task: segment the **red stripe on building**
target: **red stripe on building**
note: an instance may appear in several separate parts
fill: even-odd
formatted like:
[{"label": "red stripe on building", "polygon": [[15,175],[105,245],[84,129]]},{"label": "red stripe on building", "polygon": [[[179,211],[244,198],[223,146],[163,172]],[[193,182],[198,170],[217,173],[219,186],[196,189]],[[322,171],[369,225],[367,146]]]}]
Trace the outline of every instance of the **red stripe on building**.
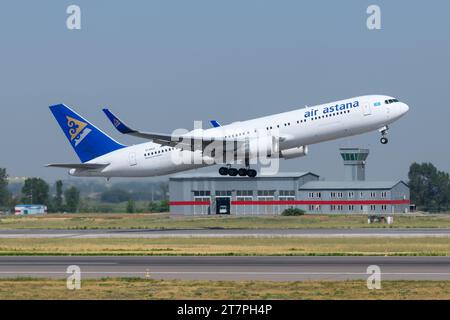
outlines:
[{"label": "red stripe on building", "polygon": [[268,201],[232,201],[231,204],[234,205],[380,205],[389,204],[393,205],[402,204],[408,204],[411,202],[408,200],[313,200],[272,200]]},{"label": "red stripe on building", "polygon": [[[313,200],[271,200],[269,201],[231,201],[231,205],[391,205],[410,204],[410,200]],[[175,206],[188,205],[210,205],[210,202],[206,201],[172,201],[168,204]]]},{"label": "red stripe on building", "polygon": [[210,205],[210,202],[208,201],[171,201],[170,200],[169,205],[174,206],[182,206],[186,205],[190,206],[195,205]]}]

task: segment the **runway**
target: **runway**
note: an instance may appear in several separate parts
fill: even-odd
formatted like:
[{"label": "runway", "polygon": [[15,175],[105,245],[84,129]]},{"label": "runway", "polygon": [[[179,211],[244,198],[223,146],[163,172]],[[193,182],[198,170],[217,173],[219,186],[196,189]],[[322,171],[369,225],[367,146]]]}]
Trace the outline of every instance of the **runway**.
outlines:
[{"label": "runway", "polygon": [[222,237],[331,237],[391,237],[396,238],[419,237],[450,237],[450,229],[440,228],[366,228],[344,229],[226,229],[213,228],[209,229],[116,229],[74,230],[40,229],[0,229],[0,239],[3,238],[153,238],[176,237],[203,237],[207,238]]},{"label": "runway", "polygon": [[289,257],[285,256],[275,257],[248,256],[244,257],[220,256],[173,256],[169,257],[143,256],[118,257],[114,256],[90,256],[76,257],[64,256],[38,257],[12,256],[8,257],[0,257],[0,277],[26,277],[65,278],[69,275],[66,272],[68,266],[73,265],[79,266],[81,270],[81,278],[122,277],[139,277],[155,279],[238,280],[302,281],[307,280],[331,280],[368,279],[367,268],[371,265],[376,265],[380,267],[382,280],[450,280],[450,257]]},{"label": "runway", "polygon": [[367,228],[345,229],[218,229],[213,229],[106,229],[80,230],[44,229],[0,229],[0,239],[3,238],[153,238],[176,237],[203,237],[207,238],[222,237],[392,237],[397,238],[404,237],[450,237],[450,229],[426,228],[403,229],[399,228]]}]

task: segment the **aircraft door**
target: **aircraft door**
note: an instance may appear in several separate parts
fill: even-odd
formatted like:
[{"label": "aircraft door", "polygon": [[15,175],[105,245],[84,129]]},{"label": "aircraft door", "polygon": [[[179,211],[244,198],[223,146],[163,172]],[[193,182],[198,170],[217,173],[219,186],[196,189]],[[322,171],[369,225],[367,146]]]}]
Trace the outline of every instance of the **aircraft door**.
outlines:
[{"label": "aircraft door", "polygon": [[133,152],[129,154],[129,164],[130,166],[134,166],[138,164],[137,163],[136,154]]},{"label": "aircraft door", "polygon": [[370,115],[371,113],[371,106],[369,102],[364,102],[363,105],[363,112],[364,116]]}]

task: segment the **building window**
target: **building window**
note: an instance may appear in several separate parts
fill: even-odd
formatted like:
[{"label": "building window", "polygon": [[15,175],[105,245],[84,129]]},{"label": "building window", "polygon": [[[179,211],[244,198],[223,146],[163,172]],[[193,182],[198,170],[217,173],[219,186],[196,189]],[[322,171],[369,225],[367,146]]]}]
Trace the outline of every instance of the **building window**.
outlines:
[{"label": "building window", "polygon": [[375,211],[376,209],[376,205],[370,205],[370,209],[371,211]]},{"label": "building window", "polygon": [[337,196],[338,198],[342,198],[343,196],[343,192],[337,192]]},{"label": "building window", "polygon": [[330,196],[331,194],[331,198],[336,198],[336,192],[331,192]]},{"label": "building window", "polygon": [[274,196],[275,192],[275,190],[258,190],[258,196]]},{"label": "building window", "polygon": [[348,192],[348,198],[354,198],[354,192],[352,191],[350,192]]},{"label": "building window", "polygon": [[382,211],[386,211],[387,209],[387,205],[382,205],[381,208]]},{"label": "building window", "polygon": [[194,193],[194,196],[199,197],[206,196],[210,196],[210,194],[211,194],[209,190],[200,190],[192,192]]},{"label": "building window", "polygon": [[279,193],[280,196],[295,196],[295,190],[280,190]]},{"label": "building window", "polygon": [[376,198],[376,192],[370,192],[370,197],[372,198]]},{"label": "building window", "polygon": [[236,193],[237,196],[253,196],[253,190],[237,190]]},{"label": "building window", "polygon": [[348,208],[349,211],[353,211],[354,209],[354,205],[349,205]]},{"label": "building window", "polygon": [[216,196],[230,196],[232,195],[232,191],[228,191],[222,190],[224,191],[220,190],[217,190],[215,193]]},{"label": "building window", "polygon": [[316,194],[316,198],[321,198],[321,192],[316,192],[315,196]]},{"label": "building window", "polygon": [[381,193],[381,198],[386,198],[387,197],[387,193],[388,192],[384,191],[382,192]]}]

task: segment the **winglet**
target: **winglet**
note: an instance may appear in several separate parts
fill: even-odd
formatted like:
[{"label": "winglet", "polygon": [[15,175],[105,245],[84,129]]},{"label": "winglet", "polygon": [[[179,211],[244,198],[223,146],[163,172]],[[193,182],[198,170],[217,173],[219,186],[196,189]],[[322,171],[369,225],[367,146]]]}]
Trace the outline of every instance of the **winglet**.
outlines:
[{"label": "winglet", "polygon": [[221,127],[220,123],[219,122],[215,120],[211,120],[210,122],[212,126],[212,127],[217,128],[217,127]]},{"label": "winglet", "polygon": [[134,130],[129,127],[114,115],[109,109],[105,108],[104,107],[103,111],[114,126],[118,131],[124,134],[128,134],[136,132],[136,130]]}]

